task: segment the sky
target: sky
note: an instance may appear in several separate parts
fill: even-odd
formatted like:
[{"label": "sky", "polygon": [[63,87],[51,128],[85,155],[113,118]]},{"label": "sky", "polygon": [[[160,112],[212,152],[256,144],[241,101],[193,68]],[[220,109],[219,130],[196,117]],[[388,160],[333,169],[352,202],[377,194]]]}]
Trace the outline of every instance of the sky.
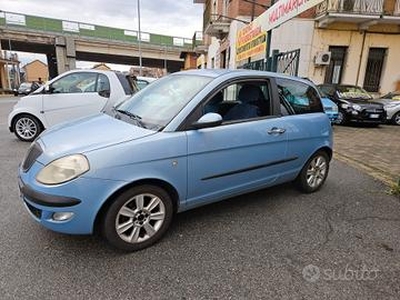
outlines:
[{"label": "sky", "polygon": [[[131,30],[138,30],[138,0],[26,0],[0,0],[0,10],[9,12],[26,14],[86,23],[126,29]],[[141,31],[187,38],[192,38],[194,31],[202,31],[203,13],[203,8],[202,4],[194,4],[192,0],[140,0],[140,15]],[[42,55],[37,55],[19,53],[19,57],[22,65],[29,61],[31,57],[43,60]]]}]

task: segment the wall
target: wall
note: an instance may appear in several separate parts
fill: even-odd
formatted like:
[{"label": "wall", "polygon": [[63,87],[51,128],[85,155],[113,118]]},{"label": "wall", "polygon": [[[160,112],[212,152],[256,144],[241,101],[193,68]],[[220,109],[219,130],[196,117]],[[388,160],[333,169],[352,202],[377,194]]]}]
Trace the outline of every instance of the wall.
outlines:
[{"label": "wall", "polygon": [[[380,95],[394,90],[398,81],[400,80],[400,73],[399,69],[400,61],[400,34],[395,34],[387,32],[384,28],[379,28],[386,33],[355,31],[357,30],[344,30],[345,24],[335,26],[337,28],[325,29],[315,29],[313,39],[313,47],[310,55],[314,57],[318,51],[327,51],[330,46],[348,46],[348,50],[345,61],[344,72],[342,78],[342,83],[351,84],[362,86],[364,82],[366,67],[368,59],[369,48],[373,47],[384,48],[388,48],[384,66],[382,72]],[[313,79],[316,83],[322,83],[324,79],[326,67],[316,67],[312,61],[310,61],[309,68],[309,77]]]},{"label": "wall", "polygon": [[277,49],[281,52],[285,52],[295,50],[300,48],[300,52],[299,71],[298,76],[303,77],[310,77],[309,72],[309,67],[313,59],[312,53],[313,47],[312,43],[313,39],[314,21],[300,18],[297,18],[285,23],[277,28],[272,30],[271,43],[271,51]]},{"label": "wall", "polygon": [[40,77],[43,82],[44,82],[48,80],[48,70],[47,65],[38,60],[36,60],[24,66],[25,74],[25,81],[30,82],[39,80]]}]

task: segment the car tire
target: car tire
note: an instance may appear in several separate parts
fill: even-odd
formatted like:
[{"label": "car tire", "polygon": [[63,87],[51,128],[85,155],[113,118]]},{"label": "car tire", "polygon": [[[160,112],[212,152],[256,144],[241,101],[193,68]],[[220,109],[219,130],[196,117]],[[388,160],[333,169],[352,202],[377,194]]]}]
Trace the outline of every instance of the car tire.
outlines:
[{"label": "car tire", "polygon": [[400,111],[396,113],[395,113],[392,118],[392,122],[393,124],[398,125],[400,126]]},{"label": "car tire", "polygon": [[12,124],[14,135],[15,133],[16,137],[22,141],[27,142],[32,142],[43,130],[43,128],[39,120],[35,117],[31,115],[26,114],[22,114],[17,116],[16,116]]},{"label": "car tire", "polygon": [[346,115],[346,114],[341,111],[339,111],[338,114],[338,116],[336,120],[335,119],[335,124],[342,125],[344,125],[348,123],[348,121]]},{"label": "car tire", "polygon": [[320,189],[324,183],[328,175],[329,171],[329,157],[325,151],[318,151],[309,159],[303,167],[301,171],[295,181],[298,188],[303,192],[307,193],[311,193],[316,191]]},{"label": "car tire", "polygon": [[109,244],[118,249],[131,252],[143,249],[150,246],[159,240],[164,234],[168,228],[172,220],[174,210],[171,197],[164,189],[153,185],[141,185],[129,189],[118,196],[109,206],[104,215],[102,223],[102,233],[103,237]]}]

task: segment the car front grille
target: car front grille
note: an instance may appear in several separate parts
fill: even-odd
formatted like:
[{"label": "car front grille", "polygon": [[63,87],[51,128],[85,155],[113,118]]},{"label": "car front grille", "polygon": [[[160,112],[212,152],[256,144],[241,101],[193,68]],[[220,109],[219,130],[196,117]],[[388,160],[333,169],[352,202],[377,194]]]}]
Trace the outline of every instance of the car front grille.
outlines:
[{"label": "car front grille", "polygon": [[27,172],[31,167],[37,158],[42,154],[42,150],[40,146],[36,143],[34,143],[29,149],[22,163],[22,170],[25,172]]},{"label": "car front grille", "polygon": [[36,218],[41,219],[42,212],[41,210],[34,207],[27,202],[25,201],[23,202],[27,205],[26,206],[29,210]]}]

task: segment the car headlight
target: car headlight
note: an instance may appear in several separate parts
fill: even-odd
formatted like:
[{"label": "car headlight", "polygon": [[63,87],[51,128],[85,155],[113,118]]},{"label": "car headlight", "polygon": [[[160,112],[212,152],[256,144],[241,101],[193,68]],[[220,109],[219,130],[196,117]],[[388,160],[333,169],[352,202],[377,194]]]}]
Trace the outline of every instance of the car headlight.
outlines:
[{"label": "car headlight", "polygon": [[338,112],[338,107],[339,106],[335,105],[333,106],[332,107],[332,111],[337,112]]},{"label": "car headlight", "polygon": [[361,111],[362,110],[361,106],[357,104],[353,104],[352,107],[354,110]]},{"label": "car headlight", "polygon": [[73,155],[67,156],[53,161],[47,165],[40,171],[36,177],[37,181],[44,184],[50,185],[63,183],[71,180],[81,175],[89,170],[89,163],[87,159],[84,155],[80,154],[75,154]]},{"label": "car headlight", "polygon": [[343,103],[342,102],[341,106],[344,110],[345,109],[349,108],[349,104]]}]

